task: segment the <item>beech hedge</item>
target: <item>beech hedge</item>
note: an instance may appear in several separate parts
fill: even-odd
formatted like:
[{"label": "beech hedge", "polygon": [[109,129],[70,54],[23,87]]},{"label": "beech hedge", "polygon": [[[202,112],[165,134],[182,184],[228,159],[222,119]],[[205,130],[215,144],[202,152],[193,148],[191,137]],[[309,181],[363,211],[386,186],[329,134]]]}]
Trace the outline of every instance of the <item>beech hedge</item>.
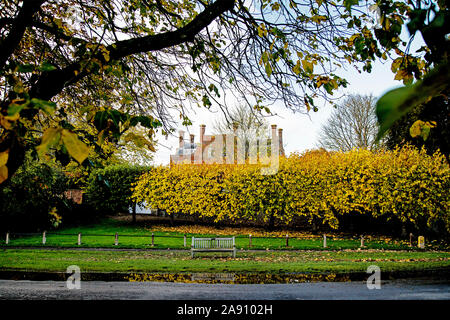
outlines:
[{"label": "beech hedge", "polygon": [[344,221],[350,217],[356,221],[358,217],[374,223],[379,222],[398,228],[427,232],[443,233],[450,234],[450,168],[444,156],[438,152],[428,156],[425,151],[409,146],[401,148],[374,152],[366,150],[355,150],[347,152],[327,152],[323,150],[315,150],[280,158],[279,169],[275,175],[261,175],[261,165],[240,164],[234,165],[210,164],[196,165],[184,164],[176,165],[171,168],[160,166],[146,172],[133,185],[132,200],[140,202],[145,202],[154,208],[164,209],[168,214],[181,214],[210,218],[217,222],[224,220],[238,222],[259,221],[272,227],[274,223],[292,226],[301,221],[308,223],[318,223],[328,228],[342,230]]}]

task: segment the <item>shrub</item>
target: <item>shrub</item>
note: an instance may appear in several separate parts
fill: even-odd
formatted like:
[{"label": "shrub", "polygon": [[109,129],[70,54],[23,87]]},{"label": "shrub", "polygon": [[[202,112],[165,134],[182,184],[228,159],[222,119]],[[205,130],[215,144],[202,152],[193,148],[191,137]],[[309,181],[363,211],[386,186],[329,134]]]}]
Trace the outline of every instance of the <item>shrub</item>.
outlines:
[{"label": "shrub", "polygon": [[288,158],[280,158],[278,173],[271,175],[260,175],[260,165],[176,165],[172,168],[160,167],[143,175],[135,185],[133,198],[140,202],[144,201],[171,214],[178,213],[203,217],[212,217],[215,221],[230,220],[239,222],[252,221],[259,221],[271,227],[275,222],[289,225],[298,220],[306,220],[310,223],[317,222],[330,228],[344,230],[349,219],[358,226],[362,220],[367,224],[379,222],[379,225],[390,226],[385,231],[396,232],[399,226],[421,231],[450,232],[450,169],[445,157],[438,153],[430,156],[424,151],[407,146],[401,149],[373,152],[366,150],[355,150],[347,152],[335,152],[329,153],[324,150],[293,155]]},{"label": "shrub", "polygon": [[104,214],[115,214],[121,212],[128,212],[129,207],[134,203],[130,198],[132,194],[131,186],[143,172],[148,171],[152,168],[148,167],[134,166],[123,164],[118,165],[110,166],[92,171],[89,177],[85,195],[86,203],[99,213]]},{"label": "shrub", "polygon": [[2,187],[0,194],[0,213],[1,227],[2,231],[33,231],[37,229],[47,229],[58,226],[62,221],[63,217],[63,213],[68,204],[64,201],[63,194],[66,189],[66,184],[67,180],[64,174],[60,171],[44,163],[34,163],[31,161],[26,161],[24,165],[14,174],[6,185]]}]

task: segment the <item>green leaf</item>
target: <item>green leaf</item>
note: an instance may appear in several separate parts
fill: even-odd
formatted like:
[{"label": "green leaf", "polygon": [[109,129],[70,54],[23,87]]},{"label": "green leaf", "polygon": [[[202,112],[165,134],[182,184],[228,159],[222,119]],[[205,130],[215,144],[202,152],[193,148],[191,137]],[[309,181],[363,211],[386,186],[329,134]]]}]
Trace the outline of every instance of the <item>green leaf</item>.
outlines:
[{"label": "green leaf", "polygon": [[420,136],[422,137],[424,141],[426,141],[429,135],[431,128],[437,127],[436,126],[436,122],[434,121],[428,121],[417,120],[410,128],[410,135],[414,138]]},{"label": "green leaf", "polygon": [[107,120],[109,119],[109,115],[107,111],[97,111],[94,117],[94,125],[99,132],[105,129],[107,125]]},{"label": "green leaf", "polygon": [[325,82],[324,87],[328,94],[333,95],[333,89],[334,89],[332,84],[329,82],[327,83],[326,84]]},{"label": "green leaf", "polygon": [[263,37],[267,35],[267,31],[264,25],[265,24],[260,24],[262,25],[258,26],[257,30],[258,34],[259,37]]},{"label": "green leaf", "polygon": [[267,51],[265,51],[262,55],[262,60],[264,64],[267,64],[268,62],[269,55]]},{"label": "green leaf", "polygon": [[7,113],[9,117],[13,117],[14,116],[18,113],[24,108],[25,108],[26,104],[19,104],[21,105],[16,104],[12,103],[14,104],[10,104],[8,107]]},{"label": "green leaf", "polygon": [[410,108],[407,103],[414,94],[414,86],[406,86],[404,87],[398,88],[390,91],[384,95],[378,100],[376,108],[376,113],[380,127],[379,129],[378,138],[381,138],[387,130],[391,127],[394,122],[402,117]]},{"label": "green leaf", "polygon": [[265,66],[265,71],[268,77],[270,77],[272,73],[272,69],[270,63],[266,63]]},{"label": "green leaf", "polygon": [[220,98],[220,94],[218,89],[214,84],[210,84],[208,88],[210,92],[211,91],[215,91],[214,92],[218,98],[219,96]]},{"label": "green leaf", "polygon": [[24,65],[19,65],[18,68],[18,72],[23,73],[28,73],[33,71],[34,69],[34,65],[30,64],[22,64]]},{"label": "green leaf", "polygon": [[423,80],[419,81],[412,85],[391,90],[384,95],[378,100],[376,108],[376,113],[380,127],[377,137],[378,141],[382,137],[391,126],[396,121],[413,108],[421,104],[426,102],[433,97],[438,95],[444,90],[448,89],[450,82],[450,67],[447,63],[438,66],[433,70],[427,74]]},{"label": "green leaf", "polygon": [[62,131],[62,139],[65,146],[70,155],[81,164],[88,156],[90,150],[88,146],[78,139],[78,137],[76,134],[64,129]]},{"label": "green leaf", "polygon": [[314,69],[314,67],[313,63],[306,60],[302,60],[302,65],[304,70],[308,73],[313,73]]},{"label": "green leaf", "polygon": [[141,135],[136,134],[132,132],[129,132],[124,138],[125,143],[132,142],[138,147],[141,148],[145,146],[150,150],[154,152],[156,151],[154,148],[153,143]]},{"label": "green leaf", "polygon": [[206,95],[204,95],[202,99],[203,105],[208,108],[211,107],[212,104],[208,96]]},{"label": "green leaf", "polygon": [[43,110],[48,114],[52,114],[55,112],[56,108],[56,103],[49,101],[44,100],[35,98],[31,99],[31,101],[33,106]]},{"label": "green leaf", "polygon": [[43,62],[38,68],[40,71],[47,72],[52,71],[56,69],[56,67],[51,64],[47,62]]},{"label": "green leaf", "polygon": [[359,2],[359,0],[344,0],[343,2],[345,7],[349,13],[350,11],[351,13],[351,8],[353,5],[357,5]]}]

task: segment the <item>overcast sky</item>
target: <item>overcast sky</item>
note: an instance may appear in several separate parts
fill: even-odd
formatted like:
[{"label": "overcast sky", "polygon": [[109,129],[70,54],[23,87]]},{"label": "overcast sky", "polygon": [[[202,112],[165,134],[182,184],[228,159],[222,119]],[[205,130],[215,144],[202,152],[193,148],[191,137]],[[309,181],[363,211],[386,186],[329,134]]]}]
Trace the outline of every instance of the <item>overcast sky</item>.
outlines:
[{"label": "overcast sky", "polygon": [[[330,115],[332,108],[330,105],[319,105],[319,112],[310,111],[309,116],[304,114],[293,113],[283,107],[275,105],[271,107],[271,111],[280,115],[268,118],[269,124],[276,124],[279,128],[283,128],[283,139],[286,155],[296,151],[302,152],[306,150],[315,148],[317,144],[318,134],[320,127],[327,119]],[[359,73],[353,68],[338,73],[349,81],[349,86],[341,91],[341,94],[350,94],[354,93],[363,94],[371,94],[378,97],[387,91],[395,87],[401,86],[402,83],[394,80],[394,75],[390,69],[390,62],[383,64],[376,62],[371,73]],[[203,108],[199,108],[195,113],[193,111],[190,115],[193,125],[187,128],[181,126],[177,129],[186,131],[185,138],[189,139],[189,133],[195,134],[195,142],[199,142],[199,124],[206,124],[206,134],[212,134],[212,126],[215,120],[222,117],[220,113],[213,113]],[[178,132],[175,136],[171,136],[167,139],[159,134],[157,135],[158,145],[154,160],[154,164],[168,164],[170,154],[174,154],[178,144]]]}]

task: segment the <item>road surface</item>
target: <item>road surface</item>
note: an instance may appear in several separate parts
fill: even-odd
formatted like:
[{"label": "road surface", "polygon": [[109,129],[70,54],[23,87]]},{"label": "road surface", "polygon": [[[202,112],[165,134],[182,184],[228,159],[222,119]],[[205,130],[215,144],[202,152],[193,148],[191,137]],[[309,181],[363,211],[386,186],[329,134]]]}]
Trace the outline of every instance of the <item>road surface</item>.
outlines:
[{"label": "road surface", "polygon": [[450,300],[450,282],[435,280],[416,280],[395,280],[382,282],[380,289],[368,289],[365,281],[345,282],[326,282],[279,284],[211,284],[189,283],[147,282],[120,282],[82,281],[79,289],[68,289],[65,281],[54,281],[0,280],[0,299],[17,300],[122,300],[236,300],[412,300]]}]

